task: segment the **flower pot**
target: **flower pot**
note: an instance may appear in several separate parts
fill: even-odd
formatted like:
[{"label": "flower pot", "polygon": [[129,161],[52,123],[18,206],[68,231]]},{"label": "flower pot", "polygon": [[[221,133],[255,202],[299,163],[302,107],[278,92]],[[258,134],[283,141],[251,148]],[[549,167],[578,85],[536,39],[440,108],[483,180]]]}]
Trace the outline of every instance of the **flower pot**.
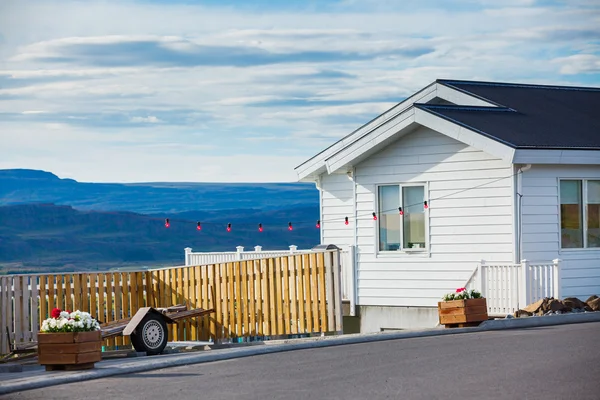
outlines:
[{"label": "flower pot", "polygon": [[52,370],[61,369],[70,370],[89,369],[94,368],[95,362],[101,361],[101,353],[102,343],[100,331],[90,331],[91,332],[38,333],[38,364],[46,366],[46,370]]},{"label": "flower pot", "polygon": [[438,311],[440,324],[444,325],[448,328],[457,327],[476,326],[488,319],[487,306],[486,298],[477,298],[473,299],[454,300],[438,302]]}]

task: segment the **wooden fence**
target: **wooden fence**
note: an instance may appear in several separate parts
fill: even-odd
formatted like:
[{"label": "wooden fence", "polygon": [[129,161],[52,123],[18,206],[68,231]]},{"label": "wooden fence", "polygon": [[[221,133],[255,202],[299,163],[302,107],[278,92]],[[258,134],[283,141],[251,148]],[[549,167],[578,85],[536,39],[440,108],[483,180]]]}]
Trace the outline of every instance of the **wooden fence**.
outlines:
[{"label": "wooden fence", "polygon": [[[37,275],[12,275],[0,276],[0,325],[1,331],[0,353],[9,352],[7,330],[13,343],[36,341],[40,324],[54,307],[69,310],[87,311],[104,323],[132,316],[138,308],[146,306],[162,307],[185,303],[191,308],[214,308],[216,313],[170,325],[169,340],[211,340],[217,342],[240,338],[260,338],[313,333],[342,333],[340,261],[339,251],[335,250],[199,266],[191,266],[129,272],[101,272]],[[107,346],[129,345],[129,337],[119,337],[105,341]]]}]

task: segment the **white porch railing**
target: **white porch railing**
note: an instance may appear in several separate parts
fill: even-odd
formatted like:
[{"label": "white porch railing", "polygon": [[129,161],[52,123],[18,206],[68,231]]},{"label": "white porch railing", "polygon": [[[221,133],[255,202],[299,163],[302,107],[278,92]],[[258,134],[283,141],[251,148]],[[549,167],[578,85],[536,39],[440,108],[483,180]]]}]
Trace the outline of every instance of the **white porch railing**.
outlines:
[{"label": "white porch railing", "polygon": [[488,312],[489,316],[504,316],[508,314],[512,314],[519,309],[546,297],[560,298],[560,260],[556,259],[551,262],[539,264],[532,264],[525,260],[518,264],[488,264],[482,260],[467,283],[466,288],[479,290],[487,300]]},{"label": "white porch railing", "polygon": [[244,246],[237,246],[235,252],[193,252],[191,247],[185,248],[185,266],[209,265],[244,260],[249,260],[263,258],[271,258],[285,256],[292,254],[298,254],[311,253],[311,250],[298,250],[296,245],[291,245],[288,250],[271,250],[263,251],[261,246],[255,246],[253,251],[244,251]]}]

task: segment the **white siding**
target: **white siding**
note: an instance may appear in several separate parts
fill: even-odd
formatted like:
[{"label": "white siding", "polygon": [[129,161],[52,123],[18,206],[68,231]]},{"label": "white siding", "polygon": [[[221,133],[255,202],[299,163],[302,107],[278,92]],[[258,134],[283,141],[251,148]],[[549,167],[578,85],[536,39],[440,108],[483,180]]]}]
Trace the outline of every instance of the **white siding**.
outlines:
[{"label": "white siding", "polygon": [[354,192],[353,183],[346,174],[337,174],[327,175],[325,174],[321,176],[321,215],[322,219],[321,224],[321,242],[324,244],[334,244],[340,247],[345,246],[352,245],[354,240],[353,232],[350,225],[344,225],[344,219],[346,216],[353,220],[354,208]]},{"label": "white siding", "polygon": [[[442,295],[464,285],[481,258],[491,262],[511,262],[514,256],[513,225],[513,170],[510,164],[423,126],[356,166],[356,189],[358,221],[357,225],[358,279],[358,305],[435,307]],[[428,185],[430,254],[378,254],[376,247],[376,235],[377,223],[368,215],[376,209],[376,185],[424,181]],[[352,227],[347,227],[347,235],[353,235]]]},{"label": "white siding", "polygon": [[522,224],[523,258],[533,261],[546,261],[558,258],[562,260],[562,297],[575,296],[584,300],[592,294],[600,295],[600,249],[576,249],[560,250],[559,192],[559,178],[600,179],[600,165],[594,166],[534,165],[531,169],[523,173],[522,189],[523,193],[522,204]]}]

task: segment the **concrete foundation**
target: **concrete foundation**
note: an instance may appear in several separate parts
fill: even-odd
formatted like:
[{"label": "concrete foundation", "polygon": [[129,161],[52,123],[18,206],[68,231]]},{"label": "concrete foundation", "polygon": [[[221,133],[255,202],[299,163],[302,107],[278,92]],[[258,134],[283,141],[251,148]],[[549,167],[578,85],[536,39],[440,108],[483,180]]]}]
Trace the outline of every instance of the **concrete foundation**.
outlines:
[{"label": "concrete foundation", "polygon": [[360,333],[366,333],[379,332],[385,330],[408,329],[415,329],[432,328],[437,326],[439,321],[438,312],[437,308],[419,307],[397,307],[375,306],[359,306],[360,312]]}]

